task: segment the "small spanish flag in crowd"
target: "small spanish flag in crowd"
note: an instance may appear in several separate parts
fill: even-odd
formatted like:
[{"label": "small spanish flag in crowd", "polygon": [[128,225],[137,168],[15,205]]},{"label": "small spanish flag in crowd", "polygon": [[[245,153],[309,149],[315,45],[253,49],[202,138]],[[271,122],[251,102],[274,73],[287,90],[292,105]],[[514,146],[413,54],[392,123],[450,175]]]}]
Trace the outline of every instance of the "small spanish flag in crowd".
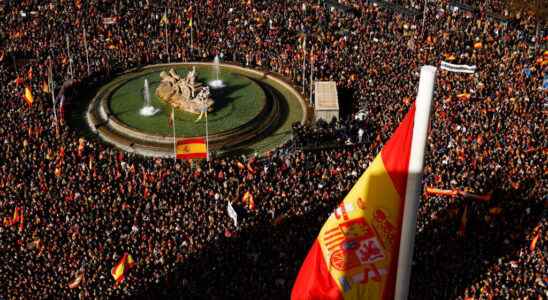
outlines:
[{"label": "small spanish flag in crowd", "polygon": [[186,160],[195,159],[203,159],[207,158],[207,151],[206,142],[203,137],[196,138],[184,139],[177,141],[176,151],[177,159],[182,159]]},{"label": "small spanish flag in crowd", "polygon": [[48,86],[47,82],[43,81],[42,84],[42,92],[45,93],[49,93],[49,84]]},{"label": "small spanish flag in crowd", "polygon": [[168,25],[169,23],[169,22],[168,18],[166,14],[164,14],[161,19],[160,24],[161,25]]},{"label": "small spanish flag in crowd", "polygon": [[291,295],[291,300],[336,299],[394,299],[403,212],[415,117],[415,104],[411,108],[393,135],[344,199],[325,222],[302,265],[293,287]]},{"label": "small spanish flag in crowd", "polygon": [[30,87],[26,86],[24,90],[23,98],[29,106],[32,106],[32,104],[34,100]]},{"label": "small spanish flag in crowd", "polygon": [[465,101],[470,99],[471,98],[471,94],[466,92],[465,90],[463,93],[457,94],[457,98],[460,100],[464,100]]},{"label": "small spanish flag in crowd", "polygon": [[254,196],[248,191],[246,192],[245,192],[242,198],[242,202],[245,204],[248,209],[252,210],[256,209],[255,208]]},{"label": "small spanish flag in crowd", "polygon": [[24,228],[24,216],[23,209],[19,207],[16,207],[14,211],[13,216],[11,219],[6,217],[5,219],[4,217],[3,224],[6,226],[10,226],[14,225],[19,224],[19,233],[20,231],[21,233]]},{"label": "small spanish flag in crowd", "polygon": [[135,263],[131,255],[126,252],[125,252],[123,256],[120,260],[111,270],[111,274],[115,280],[117,285],[123,282],[127,273],[130,269],[134,267]]},{"label": "small spanish flag in crowd", "polygon": [[21,217],[22,212],[20,207],[16,207],[14,211],[13,216],[12,218],[5,217],[3,223],[6,226],[10,226],[15,224],[18,223]]},{"label": "small spanish flag in crowd", "polygon": [[79,287],[83,281],[84,277],[84,273],[79,273],[75,278],[75,279],[68,284],[69,288],[72,289]]},{"label": "small spanish flag in crowd", "polygon": [[540,237],[540,231],[538,231],[531,241],[530,244],[530,250],[531,252],[535,251],[537,243]]}]

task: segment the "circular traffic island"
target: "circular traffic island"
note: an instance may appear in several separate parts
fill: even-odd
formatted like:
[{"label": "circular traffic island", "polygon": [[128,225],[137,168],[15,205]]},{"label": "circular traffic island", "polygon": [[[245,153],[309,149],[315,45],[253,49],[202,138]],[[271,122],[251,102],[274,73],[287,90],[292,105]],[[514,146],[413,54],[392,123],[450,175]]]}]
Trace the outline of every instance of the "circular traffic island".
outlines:
[{"label": "circular traffic island", "polygon": [[[210,152],[224,153],[237,151],[254,152],[263,152],[278,146],[289,138],[291,131],[291,124],[295,122],[305,122],[308,118],[305,100],[291,86],[277,76],[237,66],[224,64],[216,65],[209,63],[183,63],[175,64],[149,66],[123,74],[101,88],[91,102],[86,113],[86,119],[92,131],[105,141],[129,152],[134,152],[147,156],[174,157],[174,139],[198,137],[206,137],[206,126]],[[197,85],[208,86],[213,103],[208,113],[198,114],[174,108],[168,103],[157,95],[156,91],[161,82],[160,73],[168,71],[173,68],[177,75],[183,78],[194,69]],[[151,115],[143,115],[141,111],[145,104],[146,94],[150,97],[149,102],[155,113]],[[173,126],[169,118],[173,109],[174,115]]]}]

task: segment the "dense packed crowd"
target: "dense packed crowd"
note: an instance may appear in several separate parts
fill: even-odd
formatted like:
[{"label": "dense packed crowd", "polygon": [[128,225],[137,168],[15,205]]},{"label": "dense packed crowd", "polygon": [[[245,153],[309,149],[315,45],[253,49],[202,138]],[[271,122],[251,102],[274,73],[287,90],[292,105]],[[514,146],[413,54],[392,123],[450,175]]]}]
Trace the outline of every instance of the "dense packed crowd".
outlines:
[{"label": "dense packed crowd", "polygon": [[[191,12],[188,1],[69,1],[45,3],[30,0],[0,2],[0,197],[0,218],[10,218],[17,207],[24,212],[23,226],[0,226],[0,299],[42,298],[173,297],[196,299],[286,299],[300,266],[322,223],[367,167],[407,111],[416,93],[419,66],[447,60],[477,66],[475,74],[438,73],[423,186],[464,190],[479,194],[493,193],[490,201],[424,195],[420,205],[410,298],[415,299],[547,298],[548,271],[546,248],[548,240],[545,119],[546,91],[541,88],[546,66],[541,57],[547,42],[535,40],[535,18],[523,13],[518,20],[505,12],[500,1],[488,1],[492,7],[466,0],[471,12],[453,8],[445,1],[428,1],[425,23],[421,19],[423,0],[387,1],[421,11],[415,19],[366,0],[338,1],[343,10],[319,1],[194,1]],[[305,48],[308,68],[313,61],[314,79],[335,80],[352,108],[345,120],[293,126],[293,140],[261,157],[220,157],[192,168],[185,162],[168,159],[148,159],[125,153],[92,139],[82,139],[79,130],[62,121],[56,131],[51,97],[46,88],[48,62],[51,57],[57,89],[70,77],[76,80],[71,93],[67,92],[65,115],[70,113],[70,103],[122,71],[143,65],[171,61],[210,60],[221,52],[224,60],[276,72],[301,86],[304,76],[307,87],[311,70],[301,73]],[[126,251],[138,262],[120,286],[114,286],[111,269]],[[232,201],[239,216],[238,228],[226,214],[227,201]],[[31,86],[35,99],[31,107],[21,100],[24,86]],[[240,199],[247,191],[255,197],[256,210],[247,209]],[[80,273],[84,279],[78,287],[70,289],[69,284]],[[490,8],[509,19],[490,18],[486,13]],[[164,13],[169,24],[160,25]],[[193,20],[192,39],[188,23]],[[535,249],[529,244],[537,236]],[[88,52],[84,49],[84,28]]]}]

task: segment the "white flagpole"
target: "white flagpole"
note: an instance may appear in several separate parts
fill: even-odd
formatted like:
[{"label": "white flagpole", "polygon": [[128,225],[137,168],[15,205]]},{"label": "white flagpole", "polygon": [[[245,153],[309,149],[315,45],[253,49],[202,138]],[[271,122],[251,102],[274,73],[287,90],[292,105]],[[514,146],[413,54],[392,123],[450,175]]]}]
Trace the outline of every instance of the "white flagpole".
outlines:
[{"label": "white flagpole", "polygon": [[90,73],[89,55],[89,53],[87,43],[87,38],[86,29],[85,26],[83,30],[84,44],[86,54],[87,70],[87,74],[89,77]]},{"label": "white flagpole", "polygon": [[168,63],[170,63],[170,56],[169,47],[168,32],[168,28],[169,20],[167,16],[167,9],[166,7],[164,14],[165,19],[166,21],[164,22],[165,32],[165,38],[166,48]]},{"label": "white flagpole", "polygon": [[305,87],[306,69],[306,36],[305,34],[303,41],[303,61],[302,78],[303,96],[305,92]]},{"label": "white flagpole", "polygon": [[174,160],[176,163],[177,158],[176,141],[176,135],[175,122],[174,113],[174,109],[172,106],[172,110],[170,118],[172,123],[173,131],[173,138],[174,156]]},{"label": "white flagpole", "polygon": [[398,264],[395,294],[395,299],[400,300],[405,300],[408,296],[416,228],[416,219],[420,196],[422,175],[423,171],[424,155],[429,123],[429,119],[433,95],[436,72],[436,68],[432,66],[423,66],[421,69],[417,99],[415,104],[416,106],[409,164],[403,215]]},{"label": "white flagpole", "polygon": [[[191,24],[190,27],[190,53],[192,57],[193,54],[193,24]],[[190,22],[193,23],[193,22],[194,21]]]},{"label": "white flagpole", "polygon": [[206,119],[206,123],[205,121],[206,126],[205,130],[206,134],[206,160],[209,161],[209,150],[208,133],[208,122],[207,109],[207,105],[206,108],[205,115]]},{"label": "white flagpole", "polygon": [[314,65],[315,61],[314,56],[314,48],[313,46],[310,55],[311,56],[310,61],[310,70],[311,68],[310,75],[310,80],[309,84],[310,86],[309,97],[309,101],[310,105],[312,105],[313,89],[313,83]]},{"label": "white flagpole", "polygon": [[423,8],[422,21],[421,31],[424,35],[425,29],[424,30],[425,25],[426,11],[428,0],[426,0],[423,5]]},{"label": "white flagpole", "polygon": [[53,61],[51,57],[50,59],[48,69],[48,85],[52,98],[53,110],[55,121],[56,131],[58,131],[58,124],[57,111],[55,100],[55,90],[54,92],[55,87],[52,70],[53,66]]},{"label": "white flagpole", "polygon": [[66,38],[67,49],[67,53],[69,60],[69,67],[70,79],[73,79],[74,74],[73,73],[72,58],[70,52],[70,46],[69,37],[67,33]]}]

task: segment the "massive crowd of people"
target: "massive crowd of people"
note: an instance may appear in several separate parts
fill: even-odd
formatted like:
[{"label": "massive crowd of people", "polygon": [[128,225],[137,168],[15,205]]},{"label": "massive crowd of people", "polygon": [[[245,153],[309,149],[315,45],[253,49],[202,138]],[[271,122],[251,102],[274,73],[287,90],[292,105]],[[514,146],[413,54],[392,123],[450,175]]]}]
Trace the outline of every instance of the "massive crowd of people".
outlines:
[{"label": "massive crowd of people", "polygon": [[[373,1],[252,1],[80,1],[44,2],[36,1],[4,1],[0,3],[0,212],[1,219],[9,219],[18,207],[24,215],[18,226],[0,226],[0,299],[141,297],[145,298],[172,297],[188,299],[288,299],[294,279],[311,244],[329,213],[341,200],[387,140],[415,98],[420,65],[438,65],[441,60],[478,66],[475,74],[438,73],[423,186],[492,194],[491,201],[424,195],[420,205],[410,299],[542,299],[547,297],[548,271],[546,248],[548,239],[545,120],[546,92],[541,86],[547,64],[542,56],[547,41],[538,39],[536,20],[526,13],[519,16],[505,12],[501,1],[464,1],[470,10],[456,9],[443,0],[429,1],[422,21],[423,0],[390,1],[394,6],[420,10],[412,16]],[[314,79],[335,80],[351,110],[343,120],[293,126],[293,140],[260,157],[220,157],[193,168],[186,162],[169,159],[149,159],[122,152],[93,139],[82,139],[81,132],[62,121],[55,127],[52,99],[46,88],[48,64],[52,61],[57,91],[67,79],[76,79],[71,93],[67,92],[65,118],[85,93],[129,68],[163,62],[208,60],[221,53],[226,61],[277,72],[301,87],[304,47],[314,67]],[[126,251],[137,261],[122,284],[116,287],[110,270]],[[226,213],[227,201],[232,201],[240,218],[237,228]],[[256,210],[247,209],[240,199],[246,191],[254,195]],[[22,99],[24,85],[31,88],[35,100],[30,107]],[[81,273],[84,278],[76,289],[68,286]],[[490,10],[507,19],[488,16]],[[310,68],[304,76],[308,87]],[[166,13],[167,25],[159,24]]]}]

